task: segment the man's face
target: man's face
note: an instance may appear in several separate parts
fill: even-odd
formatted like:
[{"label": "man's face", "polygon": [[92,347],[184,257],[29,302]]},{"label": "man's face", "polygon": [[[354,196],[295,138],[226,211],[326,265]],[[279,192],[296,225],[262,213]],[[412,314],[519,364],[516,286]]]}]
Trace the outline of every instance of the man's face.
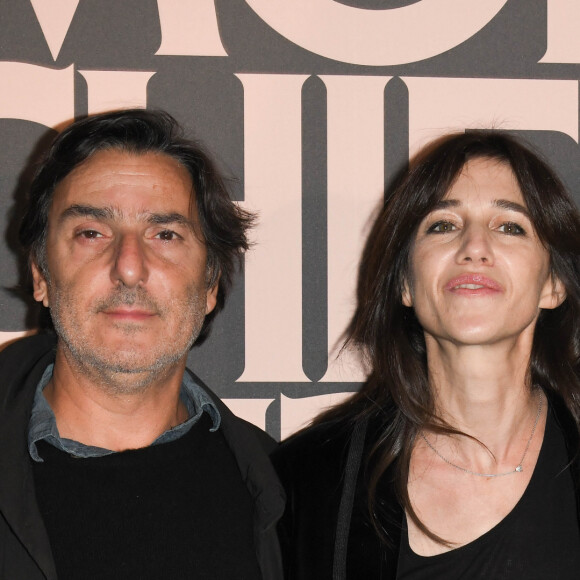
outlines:
[{"label": "man's face", "polygon": [[192,215],[190,203],[192,184],[188,171],[171,157],[161,154],[133,154],[115,150],[106,150],[97,153],[70,173],[56,188],[49,213],[46,252],[48,271],[46,276],[33,264],[34,297],[50,309],[59,340],[59,347],[71,365],[106,378],[140,374],[145,379],[166,372],[176,365],[184,364],[187,353],[202,327],[205,315],[214,309],[218,285],[206,288],[206,250],[196,214]]}]

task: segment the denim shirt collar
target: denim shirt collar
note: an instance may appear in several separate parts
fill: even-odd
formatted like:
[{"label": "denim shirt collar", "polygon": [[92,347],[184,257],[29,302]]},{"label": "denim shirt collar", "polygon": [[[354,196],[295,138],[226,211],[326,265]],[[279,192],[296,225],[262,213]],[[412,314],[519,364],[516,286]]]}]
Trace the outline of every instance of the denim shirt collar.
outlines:
[{"label": "denim shirt collar", "polygon": [[[86,445],[70,439],[61,438],[57,428],[55,415],[44,395],[43,391],[51,379],[54,365],[50,364],[46,369],[36,389],[28,430],[28,445],[30,455],[35,462],[43,462],[37,451],[37,442],[43,440],[71,455],[80,458],[99,457],[115,453],[107,449]],[[193,379],[186,371],[182,381],[180,397],[187,409],[189,417],[185,422],[164,432],[151,445],[156,445],[173,441],[185,435],[199,419],[203,412],[207,412],[212,420],[212,426],[211,431],[216,431],[220,425],[221,419],[218,409],[207,394]]]}]

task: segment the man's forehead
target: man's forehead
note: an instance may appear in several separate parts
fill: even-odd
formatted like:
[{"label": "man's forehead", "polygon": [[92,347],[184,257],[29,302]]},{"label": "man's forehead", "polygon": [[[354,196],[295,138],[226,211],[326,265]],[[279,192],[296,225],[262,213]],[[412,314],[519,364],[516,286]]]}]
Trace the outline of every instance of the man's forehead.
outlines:
[{"label": "man's forehead", "polygon": [[148,214],[165,214],[172,213],[195,218],[197,214],[194,199],[192,180],[186,168],[170,156],[160,153],[149,153],[138,154],[116,150],[104,150],[96,153],[69,173],[56,187],[52,202],[51,213],[59,216],[67,213],[72,215],[70,208],[77,206],[100,208],[105,212],[101,217],[112,219],[129,216],[142,218]]},{"label": "man's forehead", "polygon": [[192,179],[187,169],[176,158],[161,152],[133,152],[115,148],[109,148],[97,151],[70,171],[57,186],[65,182],[78,179],[86,179],[95,178],[110,179],[117,175],[135,179],[155,177],[160,180],[183,180],[192,188]]}]

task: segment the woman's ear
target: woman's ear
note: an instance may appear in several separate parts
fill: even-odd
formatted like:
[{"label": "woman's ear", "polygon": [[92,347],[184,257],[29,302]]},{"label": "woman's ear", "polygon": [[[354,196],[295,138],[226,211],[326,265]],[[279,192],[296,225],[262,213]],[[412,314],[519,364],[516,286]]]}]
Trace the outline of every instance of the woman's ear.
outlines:
[{"label": "woman's ear", "polygon": [[540,297],[539,307],[543,309],[555,309],[563,303],[567,296],[565,288],[561,280],[552,274],[548,278],[545,284]]},{"label": "woman's ear", "polygon": [[39,267],[35,262],[31,262],[31,270],[33,281],[33,295],[34,299],[38,302],[42,302],[45,307],[49,307],[48,286],[45,275],[44,275]]},{"label": "woman's ear", "polygon": [[402,302],[404,306],[411,307],[413,306],[412,295],[410,287],[407,278],[405,278],[403,286],[402,297]]}]

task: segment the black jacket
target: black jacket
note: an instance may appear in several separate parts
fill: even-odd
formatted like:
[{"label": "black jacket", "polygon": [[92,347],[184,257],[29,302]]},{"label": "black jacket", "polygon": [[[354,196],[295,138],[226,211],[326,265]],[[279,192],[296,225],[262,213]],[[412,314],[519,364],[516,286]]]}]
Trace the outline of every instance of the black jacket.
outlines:
[{"label": "black jacket", "polygon": [[[27,444],[27,431],[36,386],[48,364],[54,361],[55,339],[49,335],[40,335],[15,342],[0,353],[0,580],[53,580],[57,578],[48,537],[36,501],[32,465]],[[204,386],[204,388],[213,399],[221,415],[221,429],[237,461],[243,479],[254,501],[254,536],[258,560],[264,580],[282,580],[282,568],[279,545],[276,535],[276,523],[284,510],[284,493],[267,456],[276,444],[261,431],[233,415],[219,399]]]},{"label": "black jacket", "polygon": [[[273,455],[273,462],[286,489],[287,507],[279,526],[286,580],[395,580],[403,513],[394,489],[392,468],[383,475],[377,494],[380,499],[380,519],[384,534],[389,538],[388,544],[381,542],[370,520],[363,470],[365,452],[376,439],[376,430],[363,423],[352,429],[339,422],[331,422],[306,429],[283,443]],[[551,408],[564,435],[570,460],[572,476],[576,486],[576,504],[580,523],[580,461],[578,455],[579,438],[578,429],[570,413],[556,394],[549,394]]]}]

